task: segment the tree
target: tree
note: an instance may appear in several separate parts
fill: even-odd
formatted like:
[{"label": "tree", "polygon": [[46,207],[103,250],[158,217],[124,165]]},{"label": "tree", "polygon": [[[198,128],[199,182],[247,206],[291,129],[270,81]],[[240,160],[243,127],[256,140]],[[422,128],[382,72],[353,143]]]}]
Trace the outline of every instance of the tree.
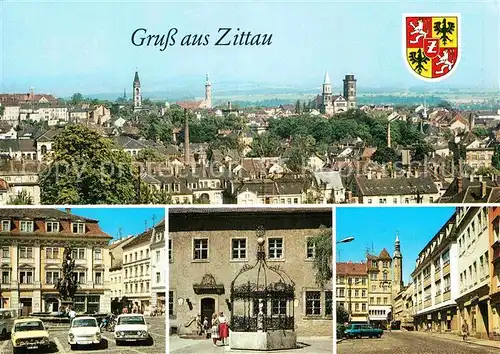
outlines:
[{"label": "tree", "polygon": [[332,228],[327,228],[322,225],[319,229],[319,233],[315,236],[311,237],[310,242],[315,245],[315,254],[314,256],[313,267],[315,271],[315,279],[316,283],[322,287],[329,281],[332,279],[332,247],[333,249],[332,240]]},{"label": "tree", "polygon": [[377,150],[373,155],[373,161],[380,163],[394,162],[397,161],[397,154],[394,149],[393,149],[386,146],[385,147],[381,147],[377,149]]},{"label": "tree", "polygon": [[33,197],[25,190],[21,190],[23,191],[18,192],[16,196],[15,197],[11,196],[9,202],[6,204],[13,205],[33,205],[34,203]]},{"label": "tree", "polygon": [[137,171],[133,170],[131,157],[125,151],[115,149],[110,140],[99,135],[99,133],[87,127],[79,125],[68,125],[54,137],[54,152],[52,162],[41,174],[40,179],[42,204],[127,204],[136,202],[135,182],[138,178]]},{"label": "tree", "polygon": [[473,129],[473,133],[477,136],[482,139],[488,137],[489,135],[489,130],[483,127],[476,127]]},{"label": "tree", "polygon": [[72,257],[72,251],[70,247],[66,247],[64,253],[63,261],[62,266],[62,277],[57,279],[55,286],[59,293],[60,299],[67,302],[69,300],[71,303],[78,288],[77,280],[73,273],[75,268],[75,261]]},{"label": "tree", "polygon": [[296,172],[301,172],[306,165],[306,159],[308,159],[315,150],[315,146],[316,140],[311,135],[305,136],[301,135],[294,137],[290,148],[286,151],[284,156],[287,160],[287,166],[291,171]]},{"label": "tree", "polygon": [[478,168],[475,174],[477,175],[486,176],[491,176],[498,175],[499,173],[499,171],[495,168],[491,166],[492,167],[484,167],[484,166]]},{"label": "tree", "polygon": [[349,320],[349,314],[347,310],[342,306],[337,306],[336,311],[336,321],[338,324],[342,324],[348,322]]},{"label": "tree", "polygon": [[494,153],[492,157],[492,165],[495,169],[500,170],[500,145],[496,145],[495,148]]},{"label": "tree", "polygon": [[162,154],[157,150],[152,148],[146,148],[139,151],[136,157],[137,162],[138,161],[145,162],[162,162],[166,160],[166,156]]},{"label": "tree", "polygon": [[83,95],[80,93],[75,93],[76,94],[73,94],[71,99],[69,104],[76,105],[83,103],[84,101]]},{"label": "tree", "polygon": [[3,117],[3,115],[5,111],[5,106],[1,105],[0,106],[0,117]]}]

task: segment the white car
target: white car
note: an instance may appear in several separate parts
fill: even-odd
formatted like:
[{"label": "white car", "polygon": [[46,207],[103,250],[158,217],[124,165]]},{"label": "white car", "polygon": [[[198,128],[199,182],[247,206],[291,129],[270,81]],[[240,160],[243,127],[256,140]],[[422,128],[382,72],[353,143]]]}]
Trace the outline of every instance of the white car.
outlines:
[{"label": "white car", "polygon": [[117,346],[125,342],[137,342],[141,341],[146,342],[149,344],[152,344],[152,339],[148,332],[148,326],[146,322],[145,317],[141,314],[123,314],[118,316],[114,331],[114,338]]},{"label": "white car", "polygon": [[100,346],[102,343],[101,331],[96,318],[88,316],[83,316],[81,317],[77,317],[72,320],[68,335],[68,342],[70,345],[72,350],[76,349],[80,345],[89,345]]}]

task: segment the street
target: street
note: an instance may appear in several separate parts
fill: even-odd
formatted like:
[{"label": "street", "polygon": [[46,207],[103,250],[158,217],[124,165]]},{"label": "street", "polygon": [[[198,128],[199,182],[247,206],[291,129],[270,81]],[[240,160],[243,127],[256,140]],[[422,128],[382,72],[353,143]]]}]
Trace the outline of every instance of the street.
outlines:
[{"label": "street", "polygon": [[489,354],[498,353],[499,349],[443,338],[436,335],[420,334],[409,332],[385,332],[383,336],[379,339],[348,339],[337,343],[337,354],[357,353],[355,354],[381,353],[435,354],[447,354]]},{"label": "street", "polygon": [[[238,350],[231,350],[229,346],[224,346],[214,347],[211,339],[186,339],[175,336],[170,336],[169,341],[169,353],[174,354],[189,354],[193,353],[214,354],[229,352],[236,352],[244,354],[251,354],[255,353],[262,354],[262,351]],[[281,350],[276,352],[285,354],[286,353],[332,353],[333,345],[333,341],[332,337],[298,337],[297,342],[298,348],[291,350]]]},{"label": "street", "polygon": [[[102,337],[107,343],[107,348],[79,348],[78,350],[72,351],[67,341],[68,329],[55,329],[49,330],[50,337],[54,345],[54,349],[48,353],[73,353],[78,354],[94,352],[99,353],[103,353],[130,354],[134,353],[153,354],[164,354],[166,346],[165,323],[165,319],[161,317],[145,317],[149,326],[149,332],[153,339],[154,343],[151,347],[146,344],[133,343],[122,346],[116,346],[113,336],[113,332],[103,332]],[[5,354],[13,352],[10,339],[0,341],[0,353]],[[33,351],[33,353],[40,353],[40,351]]]}]

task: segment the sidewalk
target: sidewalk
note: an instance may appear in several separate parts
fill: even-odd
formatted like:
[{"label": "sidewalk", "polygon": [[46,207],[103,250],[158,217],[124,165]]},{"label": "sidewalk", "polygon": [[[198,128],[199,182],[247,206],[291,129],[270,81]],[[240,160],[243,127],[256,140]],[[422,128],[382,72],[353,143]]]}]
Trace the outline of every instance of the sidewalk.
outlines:
[{"label": "sidewalk", "polygon": [[[444,339],[453,341],[464,342],[462,336],[454,334],[438,333],[434,333],[429,334],[428,332],[414,331],[408,331],[404,333],[413,334],[424,336],[431,336]],[[468,337],[467,342],[473,344],[483,346],[491,347],[500,349],[500,341],[496,341],[483,339],[479,339],[472,337]]]}]

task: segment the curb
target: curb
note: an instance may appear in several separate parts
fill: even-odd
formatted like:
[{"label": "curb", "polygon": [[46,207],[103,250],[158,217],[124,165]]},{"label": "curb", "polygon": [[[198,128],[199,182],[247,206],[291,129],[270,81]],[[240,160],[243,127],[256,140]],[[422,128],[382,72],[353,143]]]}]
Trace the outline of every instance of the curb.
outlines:
[{"label": "curb", "polygon": [[[492,344],[484,343],[480,343],[473,341],[468,341],[464,342],[463,340],[458,339],[454,339],[446,337],[442,337],[438,334],[434,336],[434,338],[438,338],[450,341],[456,342],[467,343],[480,346],[493,348],[497,349],[500,349],[500,347]],[[418,334],[421,335],[425,335],[423,334]]]}]

